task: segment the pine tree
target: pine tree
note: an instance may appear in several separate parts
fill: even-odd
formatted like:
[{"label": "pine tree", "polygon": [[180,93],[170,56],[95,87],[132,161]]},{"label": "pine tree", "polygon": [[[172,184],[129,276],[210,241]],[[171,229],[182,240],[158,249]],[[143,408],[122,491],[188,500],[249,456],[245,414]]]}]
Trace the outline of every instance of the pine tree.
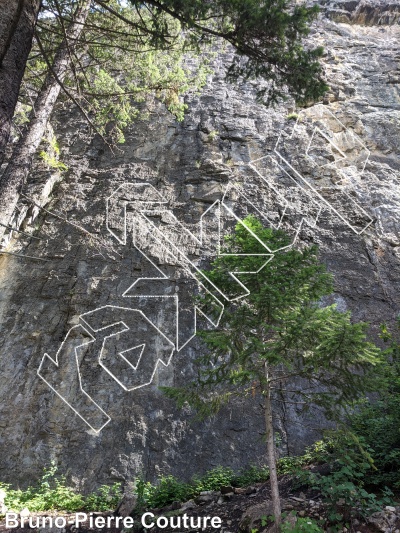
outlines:
[{"label": "pine tree", "polygon": [[396,489],[400,488],[400,317],[397,317],[396,327],[388,328],[386,324],[381,325],[380,337],[386,345],[383,352],[384,364],[380,365],[374,376],[376,382],[374,395],[363,399],[351,415],[349,419],[349,426],[358,438],[362,439],[364,443],[371,451],[375,469],[367,473],[366,485],[380,488],[385,487]]},{"label": "pine tree", "polygon": [[29,124],[25,129],[13,151],[12,157],[0,179],[0,240],[17,204],[19,194],[29,172],[34,155],[46,130],[47,125],[70,65],[69,56],[75,45],[74,41],[79,38],[90,9],[91,0],[80,0],[78,4],[64,38],[57,48],[51,69],[47,74],[35,102],[31,120]]},{"label": "pine tree", "polygon": [[6,147],[9,139],[13,116],[17,102],[21,83],[24,73],[27,59],[31,48],[37,16],[41,5],[40,0],[13,1],[7,0],[0,0],[0,118],[0,166],[2,165],[5,155]]},{"label": "pine tree", "polygon": [[[212,291],[213,285],[220,287],[229,299],[225,303],[225,310],[216,329],[206,329],[199,332],[205,348],[205,355],[196,361],[198,373],[195,381],[184,388],[163,388],[164,392],[181,406],[187,402],[202,416],[212,415],[234,396],[248,395],[263,398],[267,449],[267,462],[269,467],[272,501],[277,530],[282,520],[277,476],[273,421],[277,400],[308,406],[319,406],[327,418],[334,419],[343,414],[343,410],[365,391],[366,385],[365,373],[380,361],[380,350],[366,340],[366,323],[352,323],[350,313],[339,312],[334,305],[323,306],[320,299],[332,293],[333,285],[332,277],[318,258],[318,251],[315,245],[301,249],[285,248],[291,242],[283,232],[266,228],[255,218],[249,217],[235,226],[235,232],[226,238],[224,253],[215,258],[209,269],[203,271],[202,282]],[[271,249],[279,250],[271,261],[266,263],[262,241]],[[249,294],[243,298],[238,296],[238,285],[231,272],[247,287]],[[198,304],[208,307],[212,302],[212,295],[198,296]]]},{"label": "pine tree", "polygon": [[[113,7],[113,12],[92,9],[92,0],[80,0],[75,4],[63,3],[58,0],[46,0],[43,7],[56,16],[41,18],[36,29],[35,44],[27,64],[27,72],[24,78],[24,89],[20,95],[19,112],[15,118],[22,131],[8,164],[0,178],[0,242],[7,227],[12,226],[12,218],[22,189],[29,175],[33,159],[43,139],[56,103],[59,98],[68,99],[83,114],[93,131],[98,132],[111,149],[124,141],[124,131],[137,117],[143,118],[144,114],[139,112],[139,106],[152,97],[165,104],[167,108],[178,120],[182,120],[185,108],[182,96],[190,90],[197,90],[206,82],[208,57],[206,49],[203,58],[193,57],[190,65],[184,62],[190,55],[183,52],[183,39],[180,35],[178,22],[172,20],[170,29],[174,28],[177,35],[173,47],[167,50],[157,50],[151,45],[152,38],[143,29],[138,35],[131,31],[135,23],[146,24],[148,17],[145,12],[140,16],[131,8],[123,7],[115,0],[108,3],[108,8]],[[50,156],[46,160],[58,164]]]},{"label": "pine tree", "polygon": [[[290,96],[300,103],[308,103],[317,100],[328,89],[323,79],[320,59],[323,53],[322,48],[305,47],[303,42],[318,11],[318,6],[306,7],[290,0],[216,0],[212,2],[201,0],[150,0],[146,2],[132,0],[127,4],[121,0],[91,0],[89,11],[77,33],[70,38],[71,25],[84,0],[42,0],[39,20],[35,29],[35,45],[27,65],[28,73],[24,82],[24,91],[33,103],[31,89],[52,85],[52,93],[67,96],[80,110],[92,128],[103,136],[111,130],[113,142],[123,142],[123,129],[133,120],[137,111],[132,102],[153,91],[178,118],[182,118],[185,106],[179,96],[204,78],[204,71],[198,70],[193,79],[182,64],[182,53],[195,52],[201,59],[208,47],[229,44],[234,52],[234,58],[227,71],[228,80],[253,79],[259,82],[258,99],[268,104]],[[37,128],[33,135],[24,131],[25,138],[34,137],[35,141],[27,143],[20,140],[17,157],[12,157],[0,180],[0,240],[8,227],[22,188],[27,178],[38,140],[43,136],[55,102],[46,102],[38,92],[36,102],[45,103],[41,121],[43,128]],[[31,32],[26,40],[18,71],[11,69],[11,77],[16,79],[9,96],[0,95],[7,104],[4,111],[0,106],[0,117],[5,113],[7,118],[0,122],[0,162],[8,137],[11,118],[32,36]],[[6,63],[7,47],[14,40],[19,15],[17,11],[9,17],[17,22],[0,34],[0,57]],[[56,59],[63,55],[62,77],[58,73]],[[31,15],[29,27],[32,31],[36,19]],[[30,2],[35,8],[32,12],[37,13],[38,3]],[[3,80],[0,74],[0,93]],[[25,104],[25,111],[33,106]],[[24,123],[25,131],[31,127]],[[21,21],[26,14],[21,11]]]},{"label": "pine tree", "polygon": [[[298,2],[294,0],[215,0],[211,1],[197,0],[149,0],[145,2],[138,0],[128,0],[138,10],[144,5],[151,14],[148,29],[153,32],[155,41],[159,47],[169,43],[174,32],[170,30],[171,18],[179,21],[186,37],[186,46],[201,48],[205,42],[229,43],[234,54],[233,60],[228,69],[228,78],[233,81],[254,79],[259,81],[258,99],[269,105],[289,95],[302,104],[318,100],[328,88],[323,78],[320,60],[323,54],[323,48],[307,46],[304,42],[305,37],[309,34],[312,21],[318,16],[319,8],[317,4],[308,7],[305,2]],[[97,0],[104,7],[105,2]]]}]

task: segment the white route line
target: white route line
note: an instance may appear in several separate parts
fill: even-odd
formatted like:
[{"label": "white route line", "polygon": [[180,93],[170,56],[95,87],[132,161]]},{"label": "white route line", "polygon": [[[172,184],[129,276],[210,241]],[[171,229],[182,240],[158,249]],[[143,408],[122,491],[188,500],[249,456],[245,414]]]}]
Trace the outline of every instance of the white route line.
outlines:
[{"label": "white route line", "polygon": [[[153,322],[149,320],[141,310],[116,306],[106,305],[80,315],[80,319],[84,322],[86,326],[96,333],[103,331],[117,325],[121,324],[125,329],[116,332],[104,337],[102,343],[102,347],[98,359],[99,365],[126,391],[130,391],[144,387],[152,382],[157,369],[160,363],[166,367],[169,366],[175,347],[175,346]],[[115,374],[111,372],[103,362],[104,357],[105,345],[108,339],[120,335],[120,334],[131,330],[123,321],[117,321],[106,326],[96,329],[92,327],[85,317],[103,309],[116,309],[138,313],[144,320],[155,328],[158,334],[166,340],[171,346],[171,352],[166,363],[161,358],[157,358],[153,372],[149,381],[136,386],[127,387],[119,380]],[[141,360],[146,344],[143,343],[118,353],[128,364],[132,369],[136,372]],[[123,354],[133,350],[141,346],[142,346],[140,357],[136,365],[132,365]]]},{"label": "white route line", "polygon": [[[85,392],[82,386],[81,374],[80,374],[77,350],[82,347],[95,342],[95,338],[90,333],[90,332],[81,325],[76,325],[71,328],[62,342],[60,347],[54,359],[46,353],[44,355],[37,371],[37,375],[55,392],[57,396],[71,408],[74,413],[80,417],[95,433],[99,433],[111,420],[110,416],[100,407],[90,395]],[[78,373],[79,386],[81,391],[96,407],[104,416],[108,420],[99,428],[93,427],[89,421],[75,409],[75,407],[56,390],[42,374],[42,370],[46,360],[48,360],[58,368],[60,364],[59,355],[71,333],[74,329],[83,331],[92,339],[79,345],[74,348],[76,366]]]},{"label": "white route line", "polygon": [[[325,199],[311,183],[305,179],[299,171],[294,168],[278,149],[278,147],[282,140],[284,133],[282,129],[274,149],[274,153],[279,157],[303,184],[297,182],[300,188],[305,192],[308,187],[321,203],[326,206],[353,231],[360,236],[375,220],[343,189],[338,187],[335,189],[345,196],[365,217],[369,222],[360,230],[351,224],[329,201]],[[315,162],[309,154],[314,136],[316,132],[320,133],[328,142],[332,146],[343,156],[330,163],[323,165],[318,165],[320,168],[332,166],[346,179],[346,175],[337,165],[338,161],[350,160],[338,146],[317,126],[315,126],[308,145],[305,155],[315,164]],[[365,168],[370,156],[370,151],[361,141],[355,133],[351,131],[351,135],[355,140],[367,154],[360,175],[364,172]],[[324,113],[327,112],[345,131],[350,131],[330,110],[320,104],[314,108],[320,108]],[[304,111],[299,114],[289,139],[293,139],[297,130],[296,130],[302,119],[303,114],[312,119],[315,117],[307,115]],[[322,118],[316,117],[315,119],[323,120]],[[258,161],[263,158],[261,158],[252,162]]]},{"label": "white route line", "polygon": [[315,228],[317,227],[318,221],[323,208],[308,191],[291,176],[282,165],[280,165],[278,160],[272,156],[268,155],[251,161],[248,166],[263,180],[266,185],[282,198],[285,203],[284,211],[277,226],[270,222],[277,229],[279,229],[288,208],[289,207],[297,211],[296,207],[292,205],[268,179],[262,175],[254,163],[269,159],[278,166],[281,171],[298,187],[304,192],[311,202],[315,204],[318,210],[313,222],[309,221],[305,215],[303,217],[298,225],[293,241],[288,247],[292,246],[296,241],[304,223],[307,223],[310,227]]},{"label": "white route line", "polygon": [[[106,305],[78,316],[84,325],[75,326],[69,330],[54,359],[45,353],[36,374],[97,434],[112,420],[103,409],[83,390],[77,349],[92,343],[96,340],[93,334],[118,326],[125,328],[104,337],[98,360],[99,365],[126,391],[136,390],[150,384],[153,380],[159,365],[169,366],[174,352],[179,352],[195,337],[197,330],[197,314],[204,316],[213,326],[217,327],[224,311],[224,301],[236,301],[247,296],[251,293],[238,277],[243,274],[257,274],[272,260],[276,252],[293,246],[304,222],[315,228],[322,210],[326,206],[356,233],[360,234],[372,224],[373,220],[344,190],[340,190],[370,221],[360,232],[296,170],[277,149],[284,135],[282,130],[273,151],[279,159],[272,156],[266,156],[250,161],[249,165],[269,188],[275,193],[283,205],[283,213],[276,225],[252,202],[242,190],[233,185],[228,186],[221,199],[214,202],[200,217],[197,235],[180,222],[174,214],[166,208],[168,202],[150,183],[127,183],[120,185],[106,200],[106,227],[110,234],[122,245],[127,245],[127,204],[133,204],[135,209],[133,222],[145,224],[149,238],[145,246],[149,247],[154,243],[176,261],[197,284],[199,288],[211,295],[219,312],[216,320],[211,316],[207,316],[199,306],[194,307],[194,332],[181,345],[180,340],[179,295],[129,294],[141,282],[162,281],[171,280],[147,255],[142,245],[134,241],[134,245],[161,275],[139,278],[123,292],[122,298],[172,298],[175,303],[175,333],[172,340],[139,309]],[[157,357],[150,378],[140,385],[126,386],[117,375],[108,368],[104,361],[107,340],[131,330],[125,322],[120,320],[96,329],[91,327],[86,317],[104,309],[113,309],[138,313],[141,318],[154,327],[160,337],[166,341],[171,348],[167,360]],[[281,226],[284,217],[289,207],[298,210],[257,168],[254,164],[269,159],[302,190],[317,208],[317,213],[311,222],[303,215],[291,243],[275,250],[270,249],[253,231],[244,224],[227,203],[227,194],[233,190],[255,211],[277,229]],[[229,272],[234,281],[244,290],[244,294],[231,298],[205,275],[189,257],[148,217],[162,213],[168,215],[173,221],[167,227],[177,235],[186,235],[194,243],[203,247],[207,244],[203,221],[210,213],[217,218],[217,255],[222,256],[265,256],[267,259],[257,271],[233,271]],[[60,364],[59,356],[74,329],[80,329],[92,339],[75,347],[75,362],[78,373],[80,391],[98,410],[108,420],[97,428],[54,388],[42,374],[45,361],[50,360],[58,369]],[[255,254],[229,254],[221,251],[221,214],[222,210],[245,228],[265,249],[265,253]],[[141,343],[116,353],[136,374],[145,352],[146,343]],[[314,137],[319,134],[340,154],[334,161],[320,167],[334,166],[338,172],[345,176],[336,163],[348,159],[346,155],[317,124],[310,138],[305,155],[315,163],[310,154]],[[122,220],[122,236],[118,235],[109,222],[113,199],[121,200]],[[141,348],[136,365],[132,364],[124,354]],[[367,153],[361,173],[364,171],[369,158],[370,152],[353,131],[352,136]],[[349,131],[344,125],[330,110],[323,107],[323,113],[327,112],[342,126],[345,131]],[[299,116],[289,138],[293,139],[301,117]],[[294,178],[279,162],[283,162],[298,179]],[[136,192],[133,199],[129,198],[129,190]],[[218,293],[218,297],[210,290],[210,286]],[[121,223],[121,215],[116,215],[119,222]],[[205,282],[199,281],[199,276],[203,278]]]},{"label": "white route line", "polygon": [[[120,325],[124,328],[103,338],[102,345],[98,359],[99,365],[126,391],[130,391],[138,389],[150,384],[153,380],[159,365],[169,366],[173,355],[175,346],[152,321],[149,320],[141,310],[116,306],[106,305],[80,315],[79,319],[85,324],[74,326],[69,330],[56,354],[55,359],[45,353],[37,370],[37,374],[87,425],[97,434],[110,422],[111,418],[89,394],[84,391],[82,384],[82,379],[77,350],[82,347],[94,343],[96,339],[92,333],[96,333]],[[132,330],[122,321],[117,321],[100,328],[92,328],[90,324],[85,317],[103,309],[122,310],[137,313],[149,324],[155,328],[160,336],[170,345],[171,351],[166,362],[158,356],[156,361],[150,379],[148,381],[136,386],[126,387],[114,373],[110,371],[103,362],[105,346],[108,339]],[[50,361],[56,368],[60,368],[60,362],[59,357],[71,334],[75,330],[83,331],[91,340],[81,343],[74,348],[76,368],[81,392],[104,416],[108,420],[99,427],[94,427],[89,419],[81,414],[44,376],[43,368],[46,361]],[[147,344],[143,343],[117,353],[135,372],[137,371],[145,349]],[[128,352],[141,347],[142,349],[136,365],[134,365],[123,355]]]},{"label": "white route line", "polygon": [[[222,201],[217,200],[201,215],[199,223],[199,237],[185,227],[174,214],[167,211],[178,229],[175,229],[175,234],[184,233],[199,245],[203,245],[205,240],[203,219],[211,212],[215,211],[218,215],[218,244],[217,249],[218,255],[225,256],[232,255],[255,256],[264,256],[269,259],[256,271],[231,271],[230,275],[240,287],[244,289],[244,293],[235,298],[231,298],[205,276],[201,270],[188,258],[176,244],[172,241],[150,220],[149,216],[167,212],[163,211],[144,209],[138,209],[137,215],[149,225],[152,231],[147,230],[152,239],[172,257],[197,284],[213,298],[220,311],[216,321],[206,315],[200,307],[194,306],[194,332],[181,346],[179,342],[179,299],[177,295],[163,297],[175,298],[176,308],[176,351],[180,351],[196,336],[197,328],[197,313],[201,314],[216,328],[224,310],[224,305],[210,290],[205,284],[199,281],[198,276],[204,277],[205,283],[212,286],[225,301],[233,301],[246,297],[250,292],[237,276],[241,274],[256,274],[270,261],[277,250],[272,251],[252,230],[243,224],[241,220],[225,202],[229,187],[225,192]],[[257,240],[266,250],[266,254],[233,254],[221,253],[220,247],[221,239],[221,206]],[[135,295],[127,295],[140,281],[162,280],[169,279],[146,254],[142,248],[134,242],[135,247],[145,256],[161,275],[160,277],[140,277],[124,292],[123,297],[138,298],[154,298],[162,296],[145,294]],[[125,204],[123,222],[123,239],[117,239],[126,243],[127,225],[126,206]],[[120,188],[126,186],[134,188],[136,184],[124,184]],[[254,209],[258,210],[251,202],[247,200]],[[108,207],[107,213],[111,212]],[[160,200],[160,204],[165,203]]]},{"label": "white route line", "polygon": [[[319,104],[313,107],[313,111],[318,110],[322,111],[322,114],[328,114],[347,132],[351,133],[352,136],[367,154],[360,175],[364,172],[370,157],[371,152],[356,133],[348,128],[331,112],[329,108],[322,104]],[[318,131],[328,142],[331,145],[343,156],[337,159],[333,162],[322,166],[329,166],[336,165],[337,162],[342,160],[349,159],[343,151],[316,125],[311,137],[309,145],[306,152],[306,156],[310,157],[308,154],[316,131]],[[293,138],[295,131],[301,120],[302,115],[305,115],[309,118],[314,119],[306,111],[302,111],[298,116],[290,137]],[[336,167],[340,173],[341,169]],[[323,120],[321,116],[320,120]]]}]

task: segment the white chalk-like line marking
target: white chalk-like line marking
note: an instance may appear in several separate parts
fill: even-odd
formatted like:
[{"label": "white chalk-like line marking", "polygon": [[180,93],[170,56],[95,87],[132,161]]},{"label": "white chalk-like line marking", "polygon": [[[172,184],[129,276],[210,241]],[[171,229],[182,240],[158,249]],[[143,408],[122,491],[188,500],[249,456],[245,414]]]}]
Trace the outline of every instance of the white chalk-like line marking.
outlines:
[{"label": "white chalk-like line marking", "polygon": [[[180,352],[197,334],[197,314],[206,318],[213,327],[217,327],[224,311],[224,301],[236,301],[251,294],[238,277],[243,274],[258,274],[273,258],[275,253],[293,246],[304,223],[316,228],[321,213],[326,207],[358,235],[363,232],[374,222],[369,214],[342,189],[338,189],[369,221],[361,230],[357,228],[311,185],[278,149],[285,133],[281,130],[274,151],[277,157],[266,156],[250,161],[249,166],[276,195],[283,207],[278,223],[274,224],[248,197],[244,191],[232,185],[227,187],[221,199],[216,201],[201,215],[196,234],[191,231],[167,208],[168,202],[152,185],[145,183],[126,183],[120,186],[106,199],[106,226],[109,233],[122,245],[127,245],[127,205],[134,206],[134,221],[143,225],[148,236],[146,248],[155,243],[158,250],[163,249],[197,284],[200,289],[206,291],[213,299],[219,312],[216,318],[206,315],[200,307],[194,305],[193,322],[193,331],[181,344],[180,337],[180,301],[178,295],[130,294],[140,282],[166,281],[171,279],[153,262],[140,243],[132,242],[160,275],[139,278],[123,292],[122,298],[172,298],[175,303],[175,334],[169,337],[139,309],[114,306],[104,306],[83,314],[79,318],[86,326],[75,326],[69,330],[54,359],[44,353],[37,374],[95,433],[99,433],[110,421],[109,415],[83,390],[77,350],[96,341],[93,334],[117,326],[122,326],[122,330],[104,337],[98,360],[99,365],[126,391],[131,391],[151,384],[159,365],[169,366],[175,351]],[[135,312],[156,330],[158,335],[172,348],[166,361],[158,356],[150,378],[140,385],[126,386],[116,374],[110,370],[104,362],[107,340],[132,330],[121,320],[93,330],[85,317],[107,308]],[[279,229],[289,208],[297,210],[290,200],[275,187],[272,181],[261,173],[256,164],[268,160],[276,165],[308,198],[317,210],[311,222],[305,214],[297,225],[292,242],[284,247],[272,250],[247,227],[227,203],[227,194],[233,190],[260,216],[267,219],[275,229]],[[93,426],[43,375],[44,363],[49,360],[58,369],[60,364],[59,357],[74,329],[80,328],[92,339],[74,347],[80,391],[98,410],[106,421],[100,428]],[[244,292],[238,296],[231,298],[212,282],[174,241],[184,234],[193,244],[208,249],[210,256],[214,251],[220,256],[265,256],[266,260],[259,269],[252,271],[233,271],[228,273]],[[229,254],[221,251],[222,211],[245,228],[265,249],[265,253],[253,254]],[[335,160],[319,168],[333,167],[346,179],[345,172],[337,165],[350,160],[329,135],[316,125],[310,137],[305,153],[306,157],[316,164],[311,154],[314,139],[319,135],[326,140]],[[133,373],[137,373],[145,352],[146,342],[135,345],[117,353]],[[203,223],[206,216],[211,214],[217,218],[217,245],[215,250],[210,249]],[[352,137],[367,154],[361,172],[363,174],[371,153],[355,133],[351,131],[325,106],[319,106],[322,113],[327,113],[340,124],[344,131],[350,132]],[[174,234],[174,240],[167,235],[150,219],[153,215],[166,214],[172,222],[167,229]],[[122,216],[113,214],[122,229],[118,235],[110,220],[114,200],[121,202]],[[303,115],[308,115],[305,111],[300,114],[288,139],[294,139]],[[136,364],[132,364],[125,355],[141,348]],[[217,297],[211,290],[218,292]],[[133,198],[129,197],[134,190]]]}]

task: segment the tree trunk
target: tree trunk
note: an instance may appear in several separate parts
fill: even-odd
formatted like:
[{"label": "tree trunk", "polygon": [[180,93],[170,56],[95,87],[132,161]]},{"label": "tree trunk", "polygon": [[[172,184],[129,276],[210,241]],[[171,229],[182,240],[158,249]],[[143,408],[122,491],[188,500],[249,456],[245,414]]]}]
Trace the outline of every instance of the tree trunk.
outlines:
[{"label": "tree trunk", "polygon": [[41,2],[37,0],[0,0],[0,120],[0,167],[3,162],[10,133],[12,119],[17,102],[21,83],[29,53],[31,49],[37,16]]},{"label": "tree trunk", "polygon": [[268,378],[268,369],[266,364],[265,368],[266,382],[266,389],[264,395],[265,401],[265,405],[264,409],[266,429],[267,451],[268,464],[270,475],[271,498],[272,500],[273,512],[275,520],[275,531],[279,533],[281,521],[281,507],[278,482],[277,473],[276,458],[274,438],[273,423],[270,386]]},{"label": "tree trunk", "polygon": [[67,31],[67,38],[62,41],[55,55],[52,67],[47,76],[34,105],[35,113],[14,149],[12,157],[0,180],[0,243],[5,231],[4,225],[9,223],[16,207],[21,189],[25,182],[30,170],[34,156],[45,133],[46,127],[61,89],[61,85],[68,71],[70,64],[70,52],[81,33],[90,8],[90,0],[80,0],[72,21]]}]

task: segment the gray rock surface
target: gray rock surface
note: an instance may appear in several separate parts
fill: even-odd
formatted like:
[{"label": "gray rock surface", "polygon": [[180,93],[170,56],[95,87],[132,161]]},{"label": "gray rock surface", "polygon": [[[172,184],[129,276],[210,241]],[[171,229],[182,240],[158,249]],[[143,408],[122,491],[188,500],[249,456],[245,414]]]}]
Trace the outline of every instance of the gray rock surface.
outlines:
[{"label": "gray rock surface", "polygon": [[322,7],[326,9],[328,16],[337,22],[342,22],[360,25],[385,25],[398,24],[400,20],[400,5],[398,0],[321,0]]},{"label": "gray rock surface", "polygon": [[[23,230],[43,239],[38,241],[21,235],[10,242],[6,251],[42,258],[46,261],[0,255],[0,346],[1,362],[0,395],[0,479],[25,485],[38,477],[51,459],[80,487],[87,491],[102,483],[117,481],[128,483],[141,471],[149,480],[163,472],[185,477],[221,464],[239,468],[248,463],[264,460],[263,417],[257,402],[242,400],[228,407],[215,419],[201,423],[193,422],[189,411],[179,411],[161,393],[157,386],[183,383],[191,377],[193,359],[202,352],[197,339],[175,354],[169,366],[159,364],[151,384],[128,392],[126,365],[121,363],[121,384],[97,360],[105,334],[98,334],[94,342],[77,351],[83,389],[96,403],[91,402],[80,390],[73,347],[92,339],[83,331],[81,315],[105,306],[140,308],[162,330],[170,333],[175,327],[175,299],[159,297],[179,295],[183,341],[193,333],[193,316],[189,299],[194,287],[182,265],[179,249],[198,265],[212,253],[177,231],[170,215],[153,216],[152,221],[177,245],[173,257],[165,246],[157,246],[145,223],[130,227],[132,213],[128,205],[128,237],[125,245],[112,238],[106,227],[106,199],[124,184],[150,184],[167,200],[167,208],[193,232],[202,214],[220,197],[228,184],[234,184],[266,214],[266,219],[274,223],[285,213],[281,224],[295,235],[300,227],[299,242],[319,244],[322,257],[337,281],[333,299],[341,310],[351,310],[355,319],[371,321],[374,336],[381,321],[393,322],[400,309],[400,222],[399,155],[400,112],[398,50],[399,28],[393,15],[369,19],[332,17],[332,8],[352,13],[361,2],[329,2],[330,7],[315,26],[309,39],[326,47],[325,68],[331,89],[323,104],[296,111],[300,121],[293,120],[294,105],[289,102],[275,109],[265,109],[254,101],[255,83],[228,85],[224,79],[224,57],[217,59],[215,73],[202,94],[187,97],[188,112],[183,123],[178,124],[155,102],[149,120],[135,123],[126,134],[126,144],[113,154],[98,138],[94,138],[80,117],[69,109],[59,108],[53,123],[69,171],[62,177],[37,164],[16,215]],[[111,419],[100,432],[93,431],[37,374],[45,352],[54,359],[68,333],[74,326],[68,342],[69,360],[58,369],[46,360],[59,389],[76,400],[81,413],[98,425]],[[303,423],[295,409],[288,410],[277,421],[284,451],[298,451],[315,436],[317,416]],[[159,267],[169,280],[141,282],[141,292],[156,297],[129,300],[122,296],[138,278],[160,276]],[[154,338],[154,328],[143,320],[137,320],[145,339]],[[239,198],[231,204],[239,215],[245,215],[247,207]],[[117,205],[122,210],[124,201],[140,201],[130,189]],[[120,229],[121,216],[109,221],[116,232]],[[133,246],[132,234],[145,251],[147,258]],[[398,5],[388,1],[379,4],[392,7],[395,14]],[[133,366],[140,352],[131,353]]]},{"label": "gray rock surface", "polygon": [[138,498],[135,491],[134,483],[128,482],[125,486],[125,491],[121,500],[116,510],[116,513],[121,516],[124,517],[130,516],[136,508]]}]

